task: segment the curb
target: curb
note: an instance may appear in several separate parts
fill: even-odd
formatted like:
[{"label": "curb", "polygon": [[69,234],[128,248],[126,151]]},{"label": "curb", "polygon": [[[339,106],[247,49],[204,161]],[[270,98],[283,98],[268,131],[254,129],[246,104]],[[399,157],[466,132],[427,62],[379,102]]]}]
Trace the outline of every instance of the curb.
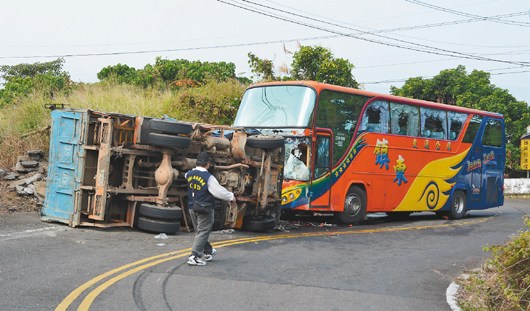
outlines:
[{"label": "curb", "polygon": [[457,293],[460,286],[454,282],[452,282],[449,286],[446,291],[446,300],[448,304],[452,311],[462,311],[460,307],[459,307],[457,303],[456,298]]}]

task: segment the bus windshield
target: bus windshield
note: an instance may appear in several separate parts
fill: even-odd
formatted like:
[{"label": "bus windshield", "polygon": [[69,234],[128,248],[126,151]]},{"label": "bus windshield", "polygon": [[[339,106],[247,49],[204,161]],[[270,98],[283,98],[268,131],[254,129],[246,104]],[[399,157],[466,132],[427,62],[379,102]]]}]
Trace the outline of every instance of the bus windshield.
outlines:
[{"label": "bus windshield", "polygon": [[252,88],[247,90],[244,95],[233,126],[250,127],[305,127],[309,126],[310,120],[314,107],[316,99],[316,92],[312,89],[305,86],[283,85],[277,86],[267,86]]}]

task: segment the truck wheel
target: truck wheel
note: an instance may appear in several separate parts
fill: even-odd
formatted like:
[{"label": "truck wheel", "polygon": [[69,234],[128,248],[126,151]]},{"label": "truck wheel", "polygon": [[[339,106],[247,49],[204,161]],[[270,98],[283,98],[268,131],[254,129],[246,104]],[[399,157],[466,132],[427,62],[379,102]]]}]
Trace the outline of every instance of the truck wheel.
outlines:
[{"label": "truck wheel", "polygon": [[216,201],[214,209],[214,222],[212,228],[212,230],[220,230],[225,228],[226,214],[227,209],[229,204],[225,201],[219,200],[214,200]]},{"label": "truck wheel", "polygon": [[257,135],[255,136],[251,136],[247,137],[247,141],[246,142],[247,146],[251,147],[252,148],[269,149],[273,149],[281,147],[284,145],[284,139],[282,136],[272,135]]},{"label": "truck wheel", "polygon": [[164,221],[151,219],[146,217],[139,217],[137,221],[137,228],[146,231],[155,233],[159,233],[174,234],[180,230],[180,222]]},{"label": "truck wheel", "polygon": [[174,206],[165,207],[161,207],[151,204],[145,203],[141,203],[139,209],[139,214],[148,218],[159,220],[170,221],[176,221],[180,220],[182,215],[182,211],[180,207]]},{"label": "truck wheel", "polygon": [[184,137],[165,134],[157,133],[150,133],[144,137],[147,138],[142,140],[142,144],[150,144],[155,146],[176,149],[185,149],[189,147],[191,140],[189,137]]},{"label": "truck wheel", "polygon": [[359,225],[365,218],[366,216],[366,206],[367,202],[366,197],[364,190],[357,186],[351,186],[345,198],[344,205],[344,211],[337,214],[336,215],[339,221],[345,224]]},{"label": "truck wheel", "polygon": [[250,231],[253,231],[258,232],[272,230],[276,225],[276,218],[271,216],[262,216],[264,217],[254,218],[245,218],[243,221],[243,229]]},{"label": "truck wheel", "polygon": [[172,120],[158,119],[150,119],[150,127],[152,131],[162,133],[178,135],[179,134],[190,134],[193,129],[191,124],[176,121]]},{"label": "truck wheel", "polygon": [[459,190],[458,190],[454,192],[451,200],[451,204],[449,212],[449,218],[455,220],[464,218],[465,215],[467,211],[466,196],[464,192]]}]

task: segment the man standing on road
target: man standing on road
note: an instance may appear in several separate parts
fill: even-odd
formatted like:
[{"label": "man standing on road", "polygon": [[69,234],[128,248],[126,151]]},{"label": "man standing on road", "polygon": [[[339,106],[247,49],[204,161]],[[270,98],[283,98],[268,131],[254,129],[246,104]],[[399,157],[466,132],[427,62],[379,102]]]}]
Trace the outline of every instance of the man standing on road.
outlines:
[{"label": "man standing on road", "polygon": [[[190,265],[196,265],[201,266],[206,265],[206,261],[211,261],[215,255],[216,251],[209,242],[208,240],[214,221],[214,214],[215,198],[228,201],[235,201],[235,195],[219,184],[218,180],[207,171],[211,164],[209,156],[207,152],[202,152],[197,156],[196,167],[185,174],[188,182],[188,206],[192,222],[196,232],[191,254],[187,262]],[[194,204],[199,204],[206,208],[206,212],[194,212]]]}]

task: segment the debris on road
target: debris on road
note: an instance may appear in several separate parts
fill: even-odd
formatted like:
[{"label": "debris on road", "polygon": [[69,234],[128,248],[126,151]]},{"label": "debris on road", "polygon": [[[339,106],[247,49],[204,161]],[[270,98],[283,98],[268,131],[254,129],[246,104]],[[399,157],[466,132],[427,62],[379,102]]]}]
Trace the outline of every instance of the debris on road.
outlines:
[{"label": "debris on road", "polygon": [[31,211],[38,211],[43,204],[46,191],[46,186],[45,177],[47,173],[47,162],[44,156],[44,151],[40,150],[29,150],[26,154],[17,158],[17,162],[12,169],[0,169],[0,212]]}]

